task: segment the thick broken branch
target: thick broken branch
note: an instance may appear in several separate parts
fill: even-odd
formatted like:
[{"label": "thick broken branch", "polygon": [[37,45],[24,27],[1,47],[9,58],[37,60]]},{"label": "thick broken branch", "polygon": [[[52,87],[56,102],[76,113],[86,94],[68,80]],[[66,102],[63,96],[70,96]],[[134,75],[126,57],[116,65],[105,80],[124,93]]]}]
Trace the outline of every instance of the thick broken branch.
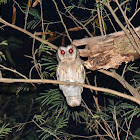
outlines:
[{"label": "thick broken branch", "polygon": [[[140,56],[133,47],[123,31],[119,31],[121,32],[117,32],[104,36],[100,36],[88,38],[86,38],[78,40],[74,40],[73,43],[75,46],[79,46],[86,45],[85,49],[79,49],[81,57],[88,57],[88,59],[85,63],[86,68],[93,70],[102,69],[100,68],[106,69],[113,68],[117,68],[124,62],[129,63],[127,62],[133,61],[136,59],[140,58]],[[134,35],[137,42],[140,47],[140,39],[135,35]],[[139,35],[140,33],[140,27],[139,27],[134,30],[138,33]]]}]

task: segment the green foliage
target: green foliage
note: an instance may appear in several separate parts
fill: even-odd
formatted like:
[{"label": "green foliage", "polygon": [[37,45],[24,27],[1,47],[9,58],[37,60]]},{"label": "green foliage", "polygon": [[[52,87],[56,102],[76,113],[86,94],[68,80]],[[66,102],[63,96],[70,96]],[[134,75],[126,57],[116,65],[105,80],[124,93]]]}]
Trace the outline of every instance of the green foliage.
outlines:
[{"label": "green foliage", "polygon": [[41,66],[46,70],[42,72],[42,76],[44,79],[49,77],[53,77],[53,79],[55,74],[56,74],[57,61],[56,60],[56,55],[54,55],[54,53],[56,54],[56,50],[55,50],[49,46],[45,45],[46,44],[41,44],[38,49],[37,48],[35,54],[42,60],[39,60],[39,62],[41,65]]},{"label": "green foliage", "polygon": [[0,46],[3,45],[5,46],[8,45],[7,41],[5,40],[6,41],[2,41],[0,44]]},{"label": "green foliage", "polygon": [[25,126],[26,123],[17,123],[15,127],[18,129],[15,131],[19,132],[17,131],[22,131],[22,130]]},{"label": "green foliage", "polygon": [[138,119],[140,116],[140,108],[139,107],[132,104],[124,103],[122,103],[121,106],[123,109],[124,111],[125,109],[125,113],[121,116],[125,117],[124,116],[128,118],[129,120],[132,116],[136,116]]},{"label": "green foliage", "polygon": [[8,124],[3,124],[1,128],[0,126],[0,138],[2,138],[6,135],[10,133],[12,129],[8,127],[10,125]]},{"label": "green foliage", "polygon": [[136,74],[134,77],[134,82],[133,86],[136,87],[139,92],[140,90],[140,74]]},{"label": "green foliage", "polygon": [[105,4],[107,0],[104,0],[100,1],[100,2],[95,4],[96,7],[102,9],[104,8],[104,2]]},{"label": "green foliage", "polygon": [[28,28],[35,29],[41,22],[41,17],[37,10],[33,8],[30,8],[29,13],[29,14],[34,18],[27,23],[27,28],[30,29]]},{"label": "green foliage", "polygon": [[56,73],[56,69],[57,63],[55,59],[50,57],[51,58],[45,58],[45,57],[41,59],[41,63],[42,61],[41,66],[43,66],[44,67],[45,65],[45,70],[47,71],[43,71],[46,73],[43,73],[47,76],[45,77],[50,77],[48,76],[53,77]]},{"label": "green foliage", "polygon": [[0,0],[0,6],[1,4],[1,3],[5,0]]},{"label": "green foliage", "polygon": [[[6,60],[6,58],[2,51],[1,51],[0,52],[0,62],[3,62],[1,61]],[[7,46],[8,45],[7,41],[3,41],[0,43],[0,47],[3,46]],[[1,48],[0,49],[1,50]]]},{"label": "green foliage", "polygon": [[[29,11],[29,15],[30,15],[34,18],[28,22],[27,25],[27,29],[32,28],[30,29],[35,29],[41,22],[41,17],[38,11],[34,8],[30,7]],[[24,3],[25,6],[23,6],[21,7],[25,10],[23,11],[26,11],[26,3],[25,5]]]},{"label": "green foliage", "polygon": [[51,89],[49,90],[48,90],[44,93],[40,93],[40,97],[37,98],[37,100],[41,100],[41,104],[42,108],[44,105],[46,109],[47,106],[47,110],[51,112],[52,116],[57,120],[58,118],[63,116],[64,118],[68,118],[69,120],[70,116],[73,118],[73,119],[78,121],[80,118],[80,111],[75,110],[69,107],[67,104],[66,100],[64,96],[60,91],[59,89]]},{"label": "green foliage", "polygon": [[[129,12],[131,12],[131,4],[132,0],[128,0],[130,1],[127,1],[127,3],[122,6],[123,10],[125,10]],[[120,4],[123,4],[121,3],[125,2],[125,0],[120,0]]]},{"label": "green foliage", "polygon": [[130,64],[128,67],[127,65],[126,72],[128,71],[132,71],[134,72],[139,69],[137,68],[139,67],[133,66],[136,64],[134,63]]},{"label": "green foliage", "polygon": [[65,13],[67,13],[69,11],[70,12],[74,7],[74,5],[70,5],[72,6],[68,6]]},{"label": "green foliage", "polygon": [[67,133],[60,131],[57,130],[57,132],[54,128],[50,127],[43,127],[43,129],[41,130],[36,131],[39,133],[41,133],[39,137],[41,140],[53,139],[57,137],[57,138],[62,139],[60,140],[66,139],[67,135]]},{"label": "green foliage", "polygon": [[[42,95],[36,99],[39,100],[41,100],[41,104],[42,108],[44,107],[47,111],[47,115],[44,117],[48,118],[40,123],[43,124],[43,123],[48,126],[46,127],[42,127],[46,130],[43,131],[44,130],[42,130],[38,132],[42,132],[40,136],[44,138],[44,139],[41,140],[45,140],[46,137],[47,139],[50,135],[47,131],[47,133],[44,131],[47,130],[55,135],[60,136],[60,133],[54,133],[58,128],[63,128],[63,126],[60,122],[66,118],[67,118],[67,122],[63,125],[66,127],[69,122],[69,118],[72,116],[73,119],[82,124],[85,124],[85,129],[84,129],[86,133],[90,133],[94,131],[96,130],[94,129],[100,129],[99,124],[98,126],[97,120],[101,125],[105,120],[114,133],[116,129],[116,122],[114,118],[114,114],[115,115],[119,126],[120,126],[124,123],[124,119],[126,118],[130,119],[135,116],[138,118],[140,115],[140,108],[137,107],[133,104],[125,103],[121,101],[117,102],[114,101],[116,100],[111,99],[107,99],[108,103],[109,104],[104,107],[99,107],[101,108],[101,112],[95,112],[91,114],[88,110],[84,109],[83,109],[79,111],[74,110],[70,110],[70,109],[67,104],[64,97],[60,92],[58,89],[51,89],[47,91],[45,92],[47,93],[43,93],[39,94]],[[63,129],[60,131],[64,133]],[[63,139],[64,137],[64,135],[63,134]],[[48,114],[52,113],[51,114],[51,115]],[[52,123],[53,121],[54,123],[54,124]],[[140,135],[135,135],[138,136]]]},{"label": "green foliage", "polygon": [[36,50],[39,55],[41,55],[41,53],[44,53],[42,52],[49,54],[49,55],[53,55],[53,53],[56,53],[56,50],[55,50],[51,47],[47,45],[43,44],[41,44],[39,48],[39,49]]},{"label": "green foliage", "polygon": [[[130,120],[134,117],[137,117],[137,119],[140,115],[140,108],[134,104],[130,103],[125,103],[121,101],[117,102],[115,102],[115,100],[110,99],[108,100],[109,102],[107,106],[102,108],[102,112],[99,113],[100,118],[100,122],[104,120],[106,121],[114,133],[115,133],[116,129],[116,121],[117,119],[117,124],[119,127],[120,128],[124,127],[128,125]],[[137,136],[140,137],[140,133],[139,135],[134,135],[137,134],[135,131],[134,132],[133,136]],[[123,135],[121,139],[122,139],[127,135]],[[121,136],[121,130],[120,132],[120,138]],[[116,117],[116,118],[114,117],[115,115]],[[139,127],[137,130],[138,131]]]},{"label": "green foliage", "polygon": [[6,58],[4,54],[0,51],[0,62],[2,62],[4,58],[5,61],[6,59]]},{"label": "green foliage", "polygon": [[35,114],[33,118],[33,120],[36,120],[34,121],[41,123],[39,124],[43,124],[45,122],[44,117],[46,116],[42,115],[39,115]]},{"label": "green foliage", "polygon": [[[63,128],[67,126],[68,122],[68,119],[67,118],[63,118],[62,116],[58,118],[56,118],[53,114],[51,117],[50,113],[51,114],[55,113],[53,112],[48,111],[48,112],[44,114],[43,112],[41,115],[35,115],[33,118],[33,122],[41,129],[36,132],[40,133],[39,139],[40,138],[42,139],[40,140],[44,140],[48,138],[55,137],[60,137],[64,138],[66,135],[66,133],[61,131],[63,130]],[[44,101],[43,99],[43,103],[44,105]]]},{"label": "green foliage", "polygon": [[16,96],[18,94],[22,91],[26,91],[27,92],[31,89],[26,85],[28,84],[22,84],[17,88],[16,92]]}]

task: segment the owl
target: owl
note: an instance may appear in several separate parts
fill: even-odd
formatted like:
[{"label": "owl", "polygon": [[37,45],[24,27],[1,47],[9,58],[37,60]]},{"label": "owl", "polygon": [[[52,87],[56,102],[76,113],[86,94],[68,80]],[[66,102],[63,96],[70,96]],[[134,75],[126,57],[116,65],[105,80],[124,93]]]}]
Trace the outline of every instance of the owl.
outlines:
[{"label": "owl", "polygon": [[[62,46],[58,48],[57,55],[58,64],[57,69],[56,76],[57,74],[57,80],[62,81],[71,82],[80,83],[84,83],[85,79],[85,72],[84,67],[80,58],[79,52],[77,48],[73,45],[68,45],[70,46],[64,47]],[[66,85],[59,85],[59,87],[63,92],[63,93],[66,98],[66,100],[69,106],[73,107],[78,106],[81,104],[81,94],[83,91],[83,87],[78,86]]]}]

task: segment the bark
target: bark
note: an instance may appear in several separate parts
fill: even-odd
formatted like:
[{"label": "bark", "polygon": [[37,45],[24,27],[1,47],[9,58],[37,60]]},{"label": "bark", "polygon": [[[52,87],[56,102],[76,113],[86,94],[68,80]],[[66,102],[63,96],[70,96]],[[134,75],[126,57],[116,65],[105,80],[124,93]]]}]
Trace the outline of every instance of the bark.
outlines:
[{"label": "bark", "polygon": [[[73,43],[75,46],[79,46],[86,45],[85,48],[86,49],[79,49],[81,58],[82,57],[88,57],[88,60],[84,62],[84,64],[88,70],[89,69],[94,70],[101,69],[118,68],[122,63],[123,62],[127,63],[136,59],[140,58],[140,56],[133,47],[123,31],[119,31],[121,32],[117,32],[104,36],[100,36],[88,38],[84,38],[79,40],[74,40]],[[135,35],[135,39],[137,43],[139,48],[140,48],[140,38],[138,37],[140,34],[140,27],[139,27],[134,30],[137,32],[138,36]]]}]

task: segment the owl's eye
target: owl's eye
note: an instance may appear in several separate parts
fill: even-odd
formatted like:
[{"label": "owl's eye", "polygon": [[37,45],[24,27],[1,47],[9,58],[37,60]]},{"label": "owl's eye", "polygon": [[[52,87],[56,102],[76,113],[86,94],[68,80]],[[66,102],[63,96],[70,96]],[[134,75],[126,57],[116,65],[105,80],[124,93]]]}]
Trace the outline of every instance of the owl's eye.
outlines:
[{"label": "owl's eye", "polygon": [[73,53],[73,49],[71,49],[70,48],[69,53]]},{"label": "owl's eye", "polygon": [[63,54],[64,56],[65,52],[64,49],[63,51],[62,49],[61,54]]}]

